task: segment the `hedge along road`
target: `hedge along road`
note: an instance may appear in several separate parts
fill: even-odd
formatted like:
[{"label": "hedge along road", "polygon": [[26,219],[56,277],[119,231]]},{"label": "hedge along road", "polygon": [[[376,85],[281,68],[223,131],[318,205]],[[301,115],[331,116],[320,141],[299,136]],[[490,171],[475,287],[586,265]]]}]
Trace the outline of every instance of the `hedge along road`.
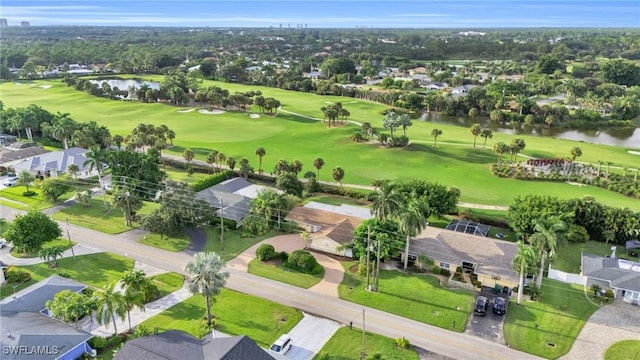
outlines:
[{"label": "hedge along road", "polygon": [[[58,80],[41,80],[33,83],[52,85],[48,90],[37,86],[17,86],[12,83],[0,84],[2,99],[6,107],[17,107],[35,103],[50,111],[69,112],[76,121],[93,121],[108,126],[113,134],[127,135],[139,123],[165,124],[176,132],[175,146],[165,151],[180,157],[185,148],[193,149],[198,159],[204,159],[213,148],[237,159],[246,157],[256,169],[259,161],[254,150],[260,146],[265,148],[267,153],[263,160],[263,167],[268,173],[279,159],[300,159],[304,165],[303,171],[315,171],[312,165],[315,157],[322,157],[326,164],[320,172],[320,180],[332,181],[331,170],[338,165],[345,170],[344,183],[368,185],[375,179],[399,180],[416,178],[460,188],[461,200],[469,203],[506,206],[512,203],[515,197],[529,193],[570,198],[591,195],[604,204],[637,208],[640,201],[604,189],[589,187],[578,187],[563,183],[529,182],[495,177],[488,167],[498,158],[491,150],[493,143],[500,141],[508,143],[516,136],[496,133],[484,150],[479,143],[476,149],[472,147],[473,138],[467,128],[415,121],[406,134],[414,141],[404,149],[385,149],[373,144],[351,142],[350,135],[359,127],[353,124],[330,128],[315,119],[322,119],[320,108],[331,102],[341,101],[352,114],[350,120],[357,122],[367,121],[381,129],[383,105],[350,98],[314,95],[256,86],[248,86],[205,81],[205,86],[214,85],[233,91],[261,90],[264,95],[281,99],[283,109],[306,117],[281,112],[275,116],[262,115],[258,118],[251,118],[247,113],[227,112],[217,115],[200,114],[196,111],[178,113],[178,108],[163,104],[145,104],[98,98],[65,86]],[[616,166],[636,167],[640,156],[629,153],[624,148],[521,135],[527,145],[523,155],[537,157],[567,157],[572,146],[581,146],[584,155],[578,160],[592,162],[613,160]],[[436,126],[444,132],[438,139],[441,144],[437,147],[432,146],[430,133]],[[256,113],[260,110],[253,107],[252,112]],[[151,81],[159,78],[150,76]]]},{"label": "hedge along road", "polygon": [[[345,325],[352,321],[354,326],[361,328],[363,308],[365,313],[365,330],[393,338],[405,337],[414,345],[452,358],[473,360],[482,359],[519,359],[523,360],[539,358],[484,339],[461,333],[453,332],[339,299],[325,295],[315,293],[279,282],[263,278],[230,268],[226,268],[230,275],[226,288],[268,299],[319,316],[335,320]],[[127,238],[126,233],[119,235],[111,235],[74,225],[69,225],[69,230],[72,240],[80,244],[132,258],[140,262],[185,275],[184,266],[193,258],[187,254],[171,252],[140,244],[136,240],[139,236]],[[0,213],[11,221],[13,216],[22,212],[0,207]],[[59,222],[61,227],[65,229],[65,224]]]}]

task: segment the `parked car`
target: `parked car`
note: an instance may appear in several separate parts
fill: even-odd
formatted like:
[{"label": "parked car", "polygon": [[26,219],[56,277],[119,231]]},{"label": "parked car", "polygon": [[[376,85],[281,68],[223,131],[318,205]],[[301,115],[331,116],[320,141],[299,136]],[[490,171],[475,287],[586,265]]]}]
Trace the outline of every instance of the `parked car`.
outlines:
[{"label": "parked car", "polygon": [[506,299],[501,297],[497,297],[494,302],[493,309],[493,313],[499,315],[503,315],[506,313],[507,307],[507,301]]},{"label": "parked car", "polygon": [[3,238],[0,238],[0,249],[5,247],[7,244],[7,240]]},{"label": "parked car", "polygon": [[278,338],[270,348],[270,350],[276,353],[280,354],[284,354],[289,350],[291,349],[292,345],[292,341],[291,337],[287,334],[283,334]]},{"label": "parked car", "polygon": [[4,180],[3,185],[8,187],[13,186],[15,186],[19,178],[17,176],[13,176]]},{"label": "parked car", "polygon": [[478,296],[474,307],[474,311],[477,315],[481,316],[485,316],[487,311],[488,305],[488,301],[487,297],[483,296]]}]

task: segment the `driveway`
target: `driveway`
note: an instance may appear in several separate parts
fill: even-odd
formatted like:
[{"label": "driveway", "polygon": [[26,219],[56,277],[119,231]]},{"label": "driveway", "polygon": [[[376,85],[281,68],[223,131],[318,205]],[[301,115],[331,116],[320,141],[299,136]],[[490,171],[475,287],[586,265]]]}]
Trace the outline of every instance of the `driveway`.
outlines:
[{"label": "driveway", "polygon": [[[506,344],[504,339],[503,328],[505,315],[495,315],[492,310],[495,299],[498,296],[492,291],[484,291],[478,294],[487,297],[489,300],[488,310],[485,316],[479,316],[474,312],[470,316],[465,333],[483,338],[501,344]],[[509,300],[507,296],[501,294],[499,295]]]},{"label": "driveway", "polygon": [[286,354],[286,359],[301,360],[311,360],[320,351],[325,344],[335,333],[342,326],[334,321],[318,317],[304,313],[304,318],[288,333],[292,339],[292,348]]},{"label": "driveway", "polygon": [[600,359],[604,359],[604,355],[607,349],[615,343],[624,340],[638,340],[640,337],[640,308],[620,301],[618,300],[599,309],[588,319],[569,352],[560,359],[565,360]]}]

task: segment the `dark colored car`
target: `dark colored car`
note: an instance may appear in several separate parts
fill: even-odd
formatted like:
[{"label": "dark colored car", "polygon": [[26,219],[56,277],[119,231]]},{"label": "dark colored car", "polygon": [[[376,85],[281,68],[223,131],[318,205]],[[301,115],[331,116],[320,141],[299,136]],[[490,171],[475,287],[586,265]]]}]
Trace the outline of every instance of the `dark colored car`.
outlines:
[{"label": "dark colored car", "polygon": [[485,316],[487,311],[488,305],[488,300],[486,297],[482,296],[478,296],[474,307],[474,311],[477,315],[484,316]]},{"label": "dark colored car", "polygon": [[493,307],[493,313],[499,315],[503,315],[506,313],[507,303],[506,299],[501,297],[497,297],[495,300]]}]

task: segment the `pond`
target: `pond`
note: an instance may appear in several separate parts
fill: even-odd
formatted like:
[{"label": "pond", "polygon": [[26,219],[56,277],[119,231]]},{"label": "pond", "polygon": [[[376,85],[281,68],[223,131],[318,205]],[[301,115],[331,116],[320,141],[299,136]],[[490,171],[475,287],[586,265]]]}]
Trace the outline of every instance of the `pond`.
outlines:
[{"label": "pond", "polygon": [[497,123],[485,118],[477,119],[472,119],[465,117],[446,116],[438,114],[431,113],[429,114],[423,114],[420,118],[421,121],[453,125],[469,128],[473,123],[477,123],[484,127],[488,127],[495,132],[517,135],[528,135],[559,138],[563,139],[631,148],[640,148],[640,128],[635,128],[605,127],[598,129],[579,129],[536,127],[524,125],[518,125],[514,128],[501,126],[502,124]]},{"label": "pond", "polygon": [[[141,81],[130,79],[123,80],[121,79],[102,79],[100,80],[90,80],[91,83],[96,84],[100,87],[102,83],[107,82],[111,88],[117,87],[121,90],[125,90],[130,91],[131,87],[139,88],[144,85],[148,85],[151,89],[158,90],[160,89],[160,83],[151,81]],[[128,99],[129,97],[125,98]]]}]

